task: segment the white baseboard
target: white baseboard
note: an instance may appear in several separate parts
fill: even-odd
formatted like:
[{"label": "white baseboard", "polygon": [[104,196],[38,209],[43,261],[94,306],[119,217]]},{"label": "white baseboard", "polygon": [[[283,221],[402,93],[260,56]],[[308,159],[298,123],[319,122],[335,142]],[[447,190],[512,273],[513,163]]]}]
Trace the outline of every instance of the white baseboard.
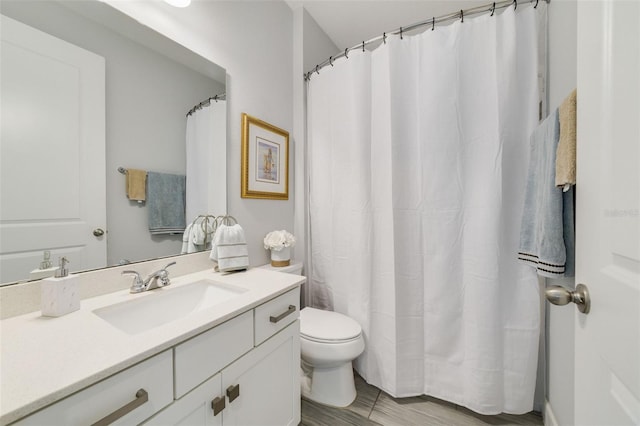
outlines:
[{"label": "white baseboard", "polygon": [[559,426],[559,425],[548,400],[545,399],[545,405],[544,410],[543,421],[545,426]]}]

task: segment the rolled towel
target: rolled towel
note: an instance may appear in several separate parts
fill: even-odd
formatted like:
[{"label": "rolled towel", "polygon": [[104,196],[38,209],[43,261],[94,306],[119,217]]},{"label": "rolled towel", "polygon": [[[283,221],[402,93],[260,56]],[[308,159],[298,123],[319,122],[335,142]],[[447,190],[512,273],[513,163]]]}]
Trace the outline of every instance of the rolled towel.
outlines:
[{"label": "rolled towel", "polygon": [[137,201],[141,202],[146,200],[146,186],[147,172],[143,170],[133,169],[128,169],[126,172],[126,193],[128,198],[133,201]]},{"label": "rolled towel", "polygon": [[559,108],[560,131],[559,140],[556,152],[555,185],[559,187],[565,187],[565,192],[568,185],[575,185],[576,181],[576,120],[577,98],[577,91],[574,89],[572,93],[565,99]]}]

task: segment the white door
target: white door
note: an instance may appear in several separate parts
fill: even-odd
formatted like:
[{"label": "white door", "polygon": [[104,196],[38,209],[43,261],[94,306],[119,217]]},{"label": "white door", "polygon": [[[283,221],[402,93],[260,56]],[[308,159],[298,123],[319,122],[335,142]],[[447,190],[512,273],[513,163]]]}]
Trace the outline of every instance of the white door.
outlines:
[{"label": "white door", "polygon": [[106,266],[106,235],[95,237],[93,231],[106,226],[105,191],[105,63],[104,58],[1,15],[1,109],[2,113],[0,155],[0,283],[29,278],[29,272],[39,266],[44,250],[50,250],[55,265],[59,256],[69,258],[71,270],[91,269]]},{"label": "white door", "polygon": [[576,311],[575,332],[575,425],[640,425],[640,137],[640,1],[618,1],[578,2],[578,113],[576,243],[576,283],[587,284],[591,295],[591,311],[587,316]]}]

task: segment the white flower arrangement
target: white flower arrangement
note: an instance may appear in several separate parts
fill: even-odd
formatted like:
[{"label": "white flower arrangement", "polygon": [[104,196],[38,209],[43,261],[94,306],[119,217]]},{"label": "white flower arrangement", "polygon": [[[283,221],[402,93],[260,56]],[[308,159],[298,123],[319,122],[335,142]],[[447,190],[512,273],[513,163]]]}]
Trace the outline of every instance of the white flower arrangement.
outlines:
[{"label": "white flower arrangement", "polygon": [[285,230],[276,230],[268,233],[263,240],[264,248],[276,251],[280,251],[287,247],[293,247],[296,241],[294,236],[290,233]]}]

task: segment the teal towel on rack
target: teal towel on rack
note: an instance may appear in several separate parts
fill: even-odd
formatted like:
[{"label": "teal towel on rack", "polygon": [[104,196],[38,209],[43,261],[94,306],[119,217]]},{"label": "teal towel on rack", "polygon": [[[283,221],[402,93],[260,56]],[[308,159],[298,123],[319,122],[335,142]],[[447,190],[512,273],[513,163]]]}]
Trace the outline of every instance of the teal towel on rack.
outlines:
[{"label": "teal towel on rack", "polygon": [[162,234],[172,234],[183,233],[186,227],[185,212],[185,199],[186,177],[182,175],[148,172],[147,177],[147,195],[148,223],[150,233],[155,235]]}]

